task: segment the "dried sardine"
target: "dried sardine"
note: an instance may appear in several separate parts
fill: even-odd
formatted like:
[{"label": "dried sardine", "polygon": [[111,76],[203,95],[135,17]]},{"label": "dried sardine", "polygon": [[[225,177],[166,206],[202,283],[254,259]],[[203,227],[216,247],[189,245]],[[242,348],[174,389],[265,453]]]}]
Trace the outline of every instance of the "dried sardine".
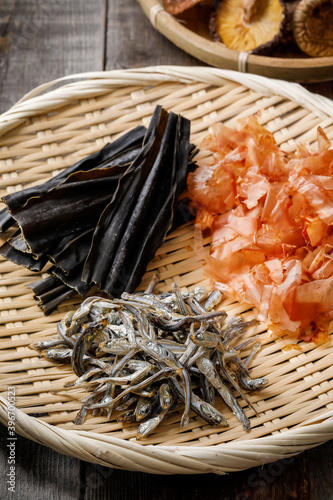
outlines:
[{"label": "dried sardine", "polygon": [[71,360],[74,371],[78,377],[75,381],[67,384],[67,388],[82,388],[93,392],[82,400],[82,407],[75,421],[81,425],[89,412],[100,412],[109,419],[113,409],[126,412],[119,419],[123,422],[140,422],[136,438],[142,438],[153,432],[166,415],[183,402],[181,425],[185,427],[189,424],[189,413],[191,409],[211,425],[227,426],[227,420],[214,406],[215,394],[219,394],[224,402],[242,423],[245,430],[249,430],[250,422],[234,393],[236,391],[248,406],[255,410],[241,388],[251,391],[261,389],[267,385],[267,378],[252,379],[249,370],[249,364],[261,345],[256,341],[248,358],[241,359],[242,352],[257,336],[251,338],[236,346],[232,345],[247,329],[256,324],[256,320],[246,321],[240,316],[227,316],[224,311],[207,311],[202,301],[211,300],[214,304],[221,298],[219,294],[209,294],[201,288],[194,292],[182,292],[176,284],[168,294],[155,292],[157,278],[155,276],[151,285],[142,293],[123,293],[120,298],[108,299],[96,295],[86,299],[76,311],[69,311],[58,325],[58,339],[35,342],[30,346],[41,350],[42,355],[50,359]]}]

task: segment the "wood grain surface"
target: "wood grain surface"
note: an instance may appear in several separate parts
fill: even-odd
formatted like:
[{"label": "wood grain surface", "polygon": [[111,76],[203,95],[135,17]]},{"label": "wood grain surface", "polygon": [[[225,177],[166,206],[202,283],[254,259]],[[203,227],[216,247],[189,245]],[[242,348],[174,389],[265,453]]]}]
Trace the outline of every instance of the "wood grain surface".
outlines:
[{"label": "wood grain surface", "polygon": [[[2,0],[0,4],[0,112],[5,111],[28,91],[40,84],[58,77],[79,72],[146,66],[159,64],[198,65],[202,63],[183,52],[154,30],[135,0]],[[18,436],[16,443],[16,486],[15,493],[8,492],[8,430],[0,425],[1,446],[0,451],[0,471],[2,483],[0,487],[0,498],[35,499],[82,499],[86,500],[109,499],[211,499],[218,500],[278,499],[330,500],[333,496],[333,477],[331,473],[333,461],[333,445],[329,443],[305,452],[296,457],[227,476],[202,475],[194,476],[159,476],[115,470],[82,462],[73,458],[61,455],[47,448]],[[333,87],[332,82],[305,85],[310,90],[333,99]]]}]

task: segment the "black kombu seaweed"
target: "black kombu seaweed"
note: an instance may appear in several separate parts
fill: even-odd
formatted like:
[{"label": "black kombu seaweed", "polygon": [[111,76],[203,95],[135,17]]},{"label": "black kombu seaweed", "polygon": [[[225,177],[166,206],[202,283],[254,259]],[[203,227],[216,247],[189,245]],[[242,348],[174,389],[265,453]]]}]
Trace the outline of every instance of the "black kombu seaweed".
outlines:
[{"label": "black kombu seaweed", "polygon": [[140,282],[148,264],[163,241],[168,231],[177,223],[187,222],[190,215],[184,200],[178,208],[178,199],[185,186],[188,169],[193,169],[195,149],[190,142],[190,121],[157,105],[147,130],[143,127],[136,127],[99,151],[78,162],[43,184],[12,193],[2,198],[8,207],[0,212],[0,226],[3,230],[15,224],[21,229],[0,248],[0,254],[16,263],[36,271],[41,271],[47,262],[53,265],[47,271],[50,276],[30,285],[40,306],[46,314],[50,314],[61,302],[77,292],[84,297],[94,285],[110,296],[120,296],[123,291],[133,292]]}]

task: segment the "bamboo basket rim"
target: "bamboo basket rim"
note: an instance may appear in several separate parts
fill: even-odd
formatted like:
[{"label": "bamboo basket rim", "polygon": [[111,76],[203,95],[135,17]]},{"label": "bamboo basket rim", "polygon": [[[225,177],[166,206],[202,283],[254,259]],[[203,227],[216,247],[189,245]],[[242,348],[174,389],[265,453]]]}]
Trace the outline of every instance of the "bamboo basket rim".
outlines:
[{"label": "bamboo basket rim", "polygon": [[221,43],[210,40],[191,30],[164,9],[160,0],[137,0],[146,16],[154,28],[178,47],[201,61],[216,67],[260,75],[272,78],[279,78],[290,81],[296,81],[306,83],[333,79],[333,57],[291,58],[276,57],[256,55],[245,52],[240,52],[227,48]]},{"label": "bamboo basket rim", "polygon": [[[206,447],[166,446],[142,445],[130,442],[108,435],[82,431],[70,431],[49,424],[27,415],[22,410],[15,410],[16,432],[22,436],[38,443],[49,447],[57,452],[89,462],[109,467],[158,474],[202,474],[211,473],[222,475],[255,467],[293,456],[311,448],[321,445],[333,438],[333,411],[326,413],[319,418],[314,419],[302,428],[298,428],[278,435],[237,442],[232,442]],[[5,424],[7,420],[9,403],[0,395],[0,422]]]},{"label": "bamboo basket rim", "polygon": [[[239,471],[298,454],[306,449],[317,446],[333,438],[333,409],[307,421],[306,424],[272,435],[251,439],[245,439],[207,446],[161,445],[139,444],[112,436],[88,431],[64,429],[28,415],[21,410],[15,409],[16,432],[21,435],[51,448],[59,452],[87,461],[110,467],[161,474],[188,474],[209,473],[224,474],[231,471]],[[143,68],[71,75],[46,83],[28,93],[16,104],[0,116],[0,137],[19,126],[30,118],[53,111],[82,99],[104,95],[111,89],[129,86],[155,86],[176,83],[188,84],[195,82],[201,82],[216,87],[232,82],[252,90],[265,97],[279,95],[309,111],[321,119],[329,117],[333,119],[333,102],[326,98],[311,93],[298,84],[270,79],[257,75],[245,75],[238,72],[214,68],[169,66],[144,67]],[[7,426],[8,421],[9,403],[5,398],[0,397],[0,422]],[[62,83],[61,87],[53,89],[54,85]],[[67,83],[70,79],[75,82]]]}]

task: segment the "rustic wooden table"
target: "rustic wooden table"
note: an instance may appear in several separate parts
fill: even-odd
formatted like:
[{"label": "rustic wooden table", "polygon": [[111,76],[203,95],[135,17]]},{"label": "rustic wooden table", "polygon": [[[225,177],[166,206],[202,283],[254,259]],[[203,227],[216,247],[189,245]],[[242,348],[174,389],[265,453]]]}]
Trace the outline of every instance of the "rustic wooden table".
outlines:
[{"label": "rustic wooden table", "polygon": [[[41,83],[66,75],[81,72],[162,64],[197,65],[201,63],[180,50],[153,29],[135,0],[76,0],[72,2],[65,0],[2,0],[0,4],[0,112],[5,111],[25,93]],[[16,492],[10,495],[7,490],[8,452],[6,444],[7,429],[0,425],[1,437],[0,472],[3,483],[0,487],[0,498],[37,499],[156,499],[182,498],[187,499],[204,499],[208,498],[237,500],[258,499],[331,499],[333,495],[333,477],[331,473],[333,461],[333,445],[329,443],[303,453],[296,457],[228,476],[159,476],[115,470],[93,465],[62,455],[18,436],[16,451]],[[333,98],[333,87],[332,82],[305,85],[309,90]]]}]

